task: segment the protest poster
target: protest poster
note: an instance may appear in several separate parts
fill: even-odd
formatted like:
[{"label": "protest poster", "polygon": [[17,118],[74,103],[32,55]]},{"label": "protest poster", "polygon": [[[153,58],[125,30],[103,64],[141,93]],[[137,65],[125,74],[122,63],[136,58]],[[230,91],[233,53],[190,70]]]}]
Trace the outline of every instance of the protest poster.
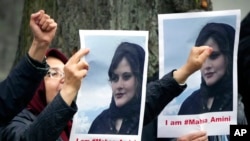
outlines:
[{"label": "protest poster", "polygon": [[89,48],[90,50],[89,54],[84,57],[89,64],[89,70],[86,77],[82,80],[82,84],[78,93],[76,101],[78,108],[78,110],[73,119],[73,123],[70,140],[73,141],[140,141],[141,139],[145,102],[147,70],[148,60],[148,31],[137,31],[115,30],[79,30],[80,36],[81,48]]},{"label": "protest poster", "polygon": [[[210,11],[169,14],[158,14],[159,32],[159,76],[160,78],[169,71],[179,68],[186,63],[190,50],[194,46],[208,45],[212,47],[214,51],[202,66],[200,70],[191,75],[186,82],[187,88],[179,96],[174,99],[166,106],[158,117],[158,126],[157,135],[159,138],[178,137],[195,131],[202,130],[207,131],[207,135],[229,135],[229,125],[237,123],[237,101],[238,97],[237,84],[237,56],[240,22],[240,10],[228,10],[224,11]],[[217,58],[222,58],[220,63],[210,63],[213,61],[219,60]]]}]

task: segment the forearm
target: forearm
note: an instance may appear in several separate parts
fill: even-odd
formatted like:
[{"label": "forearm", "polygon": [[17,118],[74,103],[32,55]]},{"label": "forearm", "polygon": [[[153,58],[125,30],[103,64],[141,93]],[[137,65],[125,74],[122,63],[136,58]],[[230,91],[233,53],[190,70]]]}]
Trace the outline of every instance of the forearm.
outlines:
[{"label": "forearm", "polygon": [[[59,93],[50,104],[46,106],[46,107],[39,115],[36,119],[29,127],[30,128],[26,130],[24,134],[24,137],[30,140],[34,141],[34,140],[38,141],[51,140],[57,140],[69,121],[72,120],[73,116],[76,112],[77,111],[77,107],[75,103],[73,104],[72,102],[72,107],[69,107],[62,99]],[[39,128],[39,131],[35,130]]]},{"label": "forearm", "polygon": [[184,84],[188,78],[192,73],[188,71],[186,70],[188,70],[185,65],[183,66],[182,67],[178,69],[173,72],[173,77],[177,82],[179,84]]},{"label": "forearm", "polygon": [[46,52],[49,47],[49,43],[47,42],[39,42],[34,39],[28,53],[31,58],[37,61],[42,62],[45,56]]},{"label": "forearm", "polygon": [[75,86],[70,87],[72,86],[68,86],[64,84],[64,86],[60,92],[61,94],[61,96],[65,103],[69,106],[71,105],[75,98],[77,94],[77,90],[73,87]]},{"label": "forearm", "polygon": [[144,125],[145,125],[150,122],[160,114],[160,113],[164,108],[170,101],[181,93],[186,87],[186,85],[182,86],[181,86],[177,83],[173,77],[173,71],[164,76],[164,77],[157,81],[149,83],[147,86],[146,95],[146,101],[144,117]]}]

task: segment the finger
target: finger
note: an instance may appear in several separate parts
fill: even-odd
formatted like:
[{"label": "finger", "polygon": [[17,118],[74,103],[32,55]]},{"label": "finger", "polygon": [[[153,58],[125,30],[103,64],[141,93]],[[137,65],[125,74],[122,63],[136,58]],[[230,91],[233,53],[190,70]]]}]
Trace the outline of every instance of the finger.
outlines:
[{"label": "finger", "polygon": [[89,49],[87,48],[83,49],[81,49],[74,54],[70,59],[68,62],[74,63],[78,63],[82,57],[88,54],[89,53]]},{"label": "finger", "polygon": [[80,70],[79,73],[78,73],[80,78],[83,78],[87,76],[87,74],[88,70],[84,69],[82,70]]},{"label": "finger", "polygon": [[53,20],[55,19],[49,19],[47,22],[48,24],[46,28],[43,30],[47,31],[51,31],[49,30],[53,29],[55,21]]},{"label": "finger", "polygon": [[51,21],[49,20],[51,19],[47,19],[41,27],[41,29],[45,31],[49,25]]},{"label": "finger", "polygon": [[39,23],[40,27],[41,26],[45,23],[47,19],[50,19],[50,16],[46,14],[44,14],[40,20]]},{"label": "finger", "polygon": [[38,12],[31,14],[31,18],[38,18],[40,16],[44,14],[44,10],[39,10]]},{"label": "finger", "polygon": [[48,32],[57,28],[57,23],[55,22],[52,23],[44,30]]},{"label": "finger", "polygon": [[31,18],[34,19],[38,17],[40,17],[38,16],[42,13],[39,11],[38,12],[31,14]]},{"label": "finger", "polygon": [[207,46],[204,46],[201,51],[199,57],[199,59],[203,60],[201,61],[203,62],[209,57],[212,52],[212,48]]},{"label": "finger", "polygon": [[83,69],[88,70],[89,69],[89,65],[88,64],[85,60],[83,60],[79,61],[79,63],[77,65],[77,66],[79,70]]},{"label": "finger", "polygon": [[192,139],[196,139],[205,138],[208,136],[206,136],[206,132],[204,131],[197,131],[199,132],[195,132],[190,134]]},{"label": "finger", "polygon": [[206,135],[202,136],[196,139],[199,141],[207,141],[208,140],[208,136],[204,136]]},{"label": "finger", "polygon": [[44,23],[41,28],[45,31],[51,31],[48,29],[52,29],[48,27],[51,25],[52,25],[53,22],[54,24],[54,20],[52,19],[47,19]]},{"label": "finger", "polygon": [[31,20],[32,25],[34,21],[36,24],[37,24],[39,20],[39,16],[40,18],[43,14],[44,12],[45,11],[41,10],[39,11],[30,15],[32,16],[31,17],[30,16]]},{"label": "finger", "polygon": [[38,17],[37,16],[35,21],[37,25],[39,25],[40,20],[41,20],[45,13],[45,11],[43,10],[38,11],[40,12],[40,15]]}]

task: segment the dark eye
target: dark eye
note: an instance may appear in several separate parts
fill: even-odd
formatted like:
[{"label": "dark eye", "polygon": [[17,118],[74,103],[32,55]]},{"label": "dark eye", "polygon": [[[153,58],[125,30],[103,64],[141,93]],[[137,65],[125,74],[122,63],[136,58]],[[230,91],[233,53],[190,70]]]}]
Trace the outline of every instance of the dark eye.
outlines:
[{"label": "dark eye", "polygon": [[54,76],[58,76],[60,74],[56,72],[52,72],[51,75]]},{"label": "dark eye", "polygon": [[221,54],[220,52],[214,52],[208,57],[212,60],[214,60],[218,58]]},{"label": "dark eye", "polygon": [[119,79],[117,75],[113,74],[112,75],[110,79],[111,82],[118,82],[118,78]]},{"label": "dark eye", "polygon": [[123,80],[129,80],[132,76],[134,74],[130,73],[124,73],[122,77],[123,77]]},{"label": "dark eye", "polygon": [[54,70],[50,70],[49,72],[48,70],[48,75],[54,77],[55,77],[60,74]]}]

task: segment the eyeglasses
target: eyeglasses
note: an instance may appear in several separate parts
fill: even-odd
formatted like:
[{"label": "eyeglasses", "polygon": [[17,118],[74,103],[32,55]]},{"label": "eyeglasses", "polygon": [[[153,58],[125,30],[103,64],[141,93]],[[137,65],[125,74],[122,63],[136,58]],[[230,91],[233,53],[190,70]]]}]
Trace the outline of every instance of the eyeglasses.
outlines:
[{"label": "eyeglasses", "polygon": [[47,71],[47,75],[51,78],[60,79],[64,77],[64,73],[58,69],[56,68],[50,68],[48,72]]}]

